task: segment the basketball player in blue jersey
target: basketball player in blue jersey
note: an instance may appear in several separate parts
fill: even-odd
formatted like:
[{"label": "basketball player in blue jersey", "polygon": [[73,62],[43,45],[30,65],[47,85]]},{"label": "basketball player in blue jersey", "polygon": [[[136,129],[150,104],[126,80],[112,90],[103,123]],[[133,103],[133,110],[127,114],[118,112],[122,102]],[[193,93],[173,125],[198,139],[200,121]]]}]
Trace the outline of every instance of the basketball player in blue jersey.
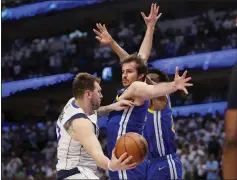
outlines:
[{"label": "basketball player in blue jersey", "polygon": [[[108,149],[111,154],[111,150],[114,146],[118,137],[127,132],[136,132],[141,134],[145,121],[147,107],[149,102],[144,100],[151,98],[152,94],[154,98],[155,97],[153,93],[150,93],[151,96],[148,96],[147,86],[143,84],[138,82],[134,83],[133,82],[138,80],[143,81],[145,74],[144,62],[142,63],[141,61],[147,61],[151,50],[154,30],[154,26],[161,15],[160,13],[157,17],[159,7],[155,6],[157,5],[152,3],[150,15],[147,17],[142,13],[144,19],[147,26],[147,30],[139,52],[139,56],[133,55],[133,57],[130,56],[124,60],[122,59],[129,54],[121,48],[112,38],[105,27],[100,24],[96,24],[98,30],[93,29],[96,34],[96,39],[98,39],[102,45],[110,45],[120,58],[121,62],[122,62],[123,84],[125,88],[118,92],[116,99],[117,101],[119,98],[120,93],[121,94],[120,98],[128,98],[135,100],[134,103],[137,100],[138,105],[126,111],[118,112],[112,112],[109,117],[108,131],[109,135],[108,142]],[[134,169],[125,171],[119,171],[118,173],[114,173],[110,172],[110,179],[144,179],[147,177],[145,175],[146,167],[145,163],[144,163]],[[178,76],[178,71],[176,71],[176,79],[181,77]],[[123,93],[131,83],[132,83],[132,84],[124,94]],[[136,85],[140,91],[136,92]],[[140,101],[140,100],[143,99],[144,102]],[[161,92],[162,88],[159,89]]]},{"label": "basketball player in blue jersey", "polygon": [[[169,96],[164,96],[157,99],[149,101],[150,103],[146,121],[144,130],[143,134],[147,141],[149,146],[149,149],[147,165],[147,175],[146,180],[156,179],[162,180],[171,179],[182,179],[182,167],[181,162],[178,157],[176,153],[176,148],[174,140],[175,132],[172,115],[171,104]],[[152,81],[146,83],[152,84],[156,83],[169,82],[168,76],[163,72],[158,69],[149,69],[148,76]]]}]

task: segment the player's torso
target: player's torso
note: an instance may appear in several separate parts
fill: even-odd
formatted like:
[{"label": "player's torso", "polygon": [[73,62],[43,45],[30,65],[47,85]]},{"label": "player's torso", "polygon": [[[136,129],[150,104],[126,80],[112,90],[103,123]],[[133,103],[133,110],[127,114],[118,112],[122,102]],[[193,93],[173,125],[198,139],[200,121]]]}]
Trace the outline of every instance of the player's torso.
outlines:
[{"label": "player's torso", "polygon": [[[74,97],[68,101],[68,102],[61,113],[58,119],[56,127],[57,137],[58,141],[57,156],[58,157],[57,170],[71,169],[78,166],[83,166],[96,170],[96,165],[95,161],[91,158],[79,141],[74,141],[71,137],[66,131],[63,126],[64,123],[72,117],[78,114],[79,113],[84,113],[82,109],[75,105],[74,101]],[[91,121],[95,127],[95,132],[98,137],[99,131],[99,129],[97,125],[97,115],[95,114],[87,117],[91,120]]]},{"label": "player's torso", "polygon": [[[122,135],[129,132],[135,132],[139,134],[142,134],[144,128],[146,115],[147,115],[147,111],[149,106],[149,101],[145,101],[143,105],[139,106],[134,106],[122,111],[113,111],[109,114],[108,119],[108,123],[107,130],[108,134],[107,141],[109,151],[111,151],[114,147],[118,138]],[[120,94],[121,96],[121,90],[117,97],[117,100]]]},{"label": "player's torso", "polygon": [[175,153],[176,149],[174,139],[175,133],[172,115],[172,112],[170,104],[170,100],[168,100],[168,102],[166,106],[163,110],[159,111],[154,111],[149,109],[148,112],[147,116],[144,130],[143,134],[147,141],[149,146],[149,153],[148,157],[153,158],[165,156],[165,155]]}]

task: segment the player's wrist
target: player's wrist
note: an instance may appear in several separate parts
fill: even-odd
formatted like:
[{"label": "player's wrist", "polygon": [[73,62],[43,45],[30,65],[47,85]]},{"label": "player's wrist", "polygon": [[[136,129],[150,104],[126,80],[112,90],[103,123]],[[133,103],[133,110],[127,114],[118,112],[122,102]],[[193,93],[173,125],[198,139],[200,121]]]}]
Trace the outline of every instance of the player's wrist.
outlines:
[{"label": "player's wrist", "polygon": [[109,43],[110,46],[112,46],[116,44],[116,42],[111,36],[111,39]]},{"label": "player's wrist", "polygon": [[147,30],[150,31],[154,31],[155,29],[155,24],[148,24],[147,26]]},{"label": "player's wrist", "polygon": [[173,91],[177,91],[178,90],[177,85],[175,81],[173,81],[171,82],[171,86],[173,90]]},{"label": "player's wrist", "polygon": [[107,167],[109,168],[107,169],[111,171],[114,172],[113,168],[111,166],[111,161],[108,161]]}]

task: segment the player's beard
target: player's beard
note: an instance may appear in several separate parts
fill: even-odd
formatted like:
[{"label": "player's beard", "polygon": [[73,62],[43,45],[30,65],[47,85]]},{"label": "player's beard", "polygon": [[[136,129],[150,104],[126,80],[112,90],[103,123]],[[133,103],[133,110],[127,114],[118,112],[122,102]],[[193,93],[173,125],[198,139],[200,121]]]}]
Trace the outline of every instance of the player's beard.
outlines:
[{"label": "player's beard", "polygon": [[97,110],[100,106],[100,102],[93,101],[91,102],[93,110]]}]

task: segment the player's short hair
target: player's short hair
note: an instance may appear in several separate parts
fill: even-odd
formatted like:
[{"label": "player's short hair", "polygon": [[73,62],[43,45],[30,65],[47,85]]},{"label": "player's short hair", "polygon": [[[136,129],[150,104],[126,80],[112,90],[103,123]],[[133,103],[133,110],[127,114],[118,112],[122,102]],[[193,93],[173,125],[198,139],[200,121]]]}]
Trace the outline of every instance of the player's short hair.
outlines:
[{"label": "player's short hair", "polygon": [[161,69],[155,68],[149,68],[148,70],[148,74],[151,73],[153,73],[159,75],[159,81],[162,82],[169,82],[170,80],[167,74],[168,73],[164,73],[166,72],[159,70]]},{"label": "player's short hair", "polygon": [[93,91],[95,88],[94,83],[96,82],[100,83],[101,80],[98,78],[88,73],[78,73],[75,77],[72,84],[72,91],[73,95],[75,98],[82,97],[85,91],[88,90]]},{"label": "player's short hair", "polygon": [[144,78],[142,80],[144,81],[148,72],[147,67],[147,66],[144,60],[141,56],[136,53],[132,53],[134,54],[129,55],[124,59],[122,60],[121,65],[132,62],[135,62],[137,65],[137,69],[136,67],[138,75],[144,74]]}]

